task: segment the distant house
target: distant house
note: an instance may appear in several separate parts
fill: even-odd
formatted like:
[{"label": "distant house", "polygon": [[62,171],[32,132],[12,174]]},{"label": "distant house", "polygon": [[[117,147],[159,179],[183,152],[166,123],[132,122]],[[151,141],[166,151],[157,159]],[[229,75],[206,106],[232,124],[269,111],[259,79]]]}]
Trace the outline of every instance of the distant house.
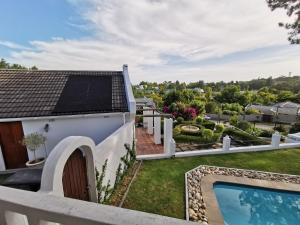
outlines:
[{"label": "distant house", "polygon": [[245,108],[248,109],[255,109],[261,112],[262,114],[262,120],[265,122],[276,122],[274,121],[280,122],[291,123],[295,122],[299,120],[300,112],[300,104],[295,103],[288,101],[286,102],[278,103],[270,106],[260,105],[250,105]]},{"label": "distant house", "polygon": [[0,170],[24,167],[26,162],[33,158],[32,152],[27,150],[22,144],[22,139],[27,135],[36,132],[46,137],[45,145],[36,152],[38,156],[43,157],[45,153],[50,151],[63,139],[69,136],[86,136],[92,139],[96,144],[99,143],[127,122],[132,119],[131,114],[136,112],[130,109],[130,103],[128,97],[128,93],[132,91],[127,71],[127,66],[123,66],[123,71],[53,71],[4,70],[0,70]]},{"label": "distant house", "polygon": [[206,92],[201,88],[196,88],[198,87],[194,88],[187,89],[190,90],[200,93],[201,94]]},{"label": "distant house", "polygon": [[154,103],[152,98],[149,98],[146,97],[142,98],[137,98],[135,99],[137,108],[141,108],[145,106],[148,107],[155,108],[155,103]]}]

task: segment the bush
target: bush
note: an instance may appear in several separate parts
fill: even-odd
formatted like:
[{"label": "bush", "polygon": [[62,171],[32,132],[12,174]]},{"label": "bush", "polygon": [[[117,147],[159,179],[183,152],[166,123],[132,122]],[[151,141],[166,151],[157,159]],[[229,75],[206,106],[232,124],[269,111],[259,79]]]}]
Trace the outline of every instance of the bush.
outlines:
[{"label": "bush", "polygon": [[203,129],[202,134],[203,139],[207,141],[211,140],[213,136],[213,131],[210,129]]},{"label": "bush", "polygon": [[197,100],[193,100],[190,104],[191,107],[196,109],[197,114],[203,114],[205,111],[205,106],[204,102]]},{"label": "bush", "polygon": [[260,137],[269,137],[267,138],[272,137],[273,131],[269,130],[265,130],[261,129],[261,132],[259,134]]},{"label": "bush", "polygon": [[229,115],[233,116],[234,115],[238,115],[238,113],[234,111],[228,110],[223,110],[223,114],[225,115]]},{"label": "bush", "polygon": [[202,123],[202,127],[203,126],[208,129],[213,130],[214,130],[216,124],[212,121],[206,120],[205,119]]},{"label": "bush", "polygon": [[173,130],[173,136],[180,135],[181,131],[181,128],[178,124]]},{"label": "bush", "polygon": [[189,107],[185,109],[183,113],[183,116],[185,120],[193,120],[197,115],[196,109],[191,107]]},{"label": "bush", "polygon": [[174,140],[179,143],[203,143],[203,141],[201,137],[199,136],[193,136],[181,134],[174,136]]},{"label": "bush", "polygon": [[261,145],[270,144],[270,143],[257,137],[242,131],[237,130],[233,128],[226,128],[223,133],[223,135],[228,135],[232,137],[234,141],[240,144],[245,146],[252,145]]},{"label": "bush", "polygon": [[238,116],[235,115],[235,116],[230,117],[229,121],[230,125],[235,126],[237,126],[238,122]]},{"label": "bush", "polygon": [[254,108],[249,108],[244,112],[248,115],[255,114],[256,115],[260,114],[260,111]]},{"label": "bush", "polygon": [[201,116],[198,116],[196,119],[196,123],[198,124],[202,124],[202,123],[204,120],[205,119]]},{"label": "bush", "polygon": [[242,113],[243,111],[243,106],[242,106],[238,103],[234,103],[228,104],[230,103],[226,103],[223,105],[223,109],[226,110],[238,113]]},{"label": "bush", "polygon": [[240,129],[246,131],[251,129],[251,124],[247,121],[238,121],[236,126]]},{"label": "bush", "polygon": [[179,117],[176,119],[178,124],[182,124],[184,122],[184,118],[183,117]]},{"label": "bush", "polygon": [[222,124],[217,124],[215,127],[216,132],[218,133],[222,133],[224,130],[224,125]]},{"label": "bush", "polygon": [[219,109],[219,107],[217,103],[215,102],[208,102],[205,106],[205,111],[208,113],[218,113]]},{"label": "bush", "polygon": [[277,127],[274,127],[274,130],[279,132],[286,133],[287,131],[287,129],[283,126],[281,125]]},{"label": "bush", "polygon": [[221,133],[216,132],[214,133],[212,138],[213,142],[219,142],[222,135]]}]

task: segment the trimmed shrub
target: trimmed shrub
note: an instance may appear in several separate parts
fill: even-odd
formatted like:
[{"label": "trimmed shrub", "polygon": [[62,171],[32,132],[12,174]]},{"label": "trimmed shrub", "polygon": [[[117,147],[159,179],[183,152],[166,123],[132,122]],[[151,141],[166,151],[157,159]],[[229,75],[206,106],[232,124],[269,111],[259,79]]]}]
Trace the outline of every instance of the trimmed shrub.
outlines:
[{"label": "trimmed shrub", "polygon": [[238,115],[238,112],[229,110],[223,110],[223,114],[226,115],[235,116],[233,115]]},{"label": "trimmed shrub", "polygon": [[198,116],[196,119],[196,123],[198,124],[202,124],[202,123],[204,120],[205,119],[201,116]]},{"label": "trimmed shrub", "polygon": [[238,121],[236,126],[240,129],[246,131],[250,129],[251,129],[251,124],[247,121]]},{"label": "trimmed shrub", "polygon": [[267,130],[261,129],[260,133],[259,134],[260,137],[268,137],[266,138],[272,137],[273,131],[271,130]]},{"label": "trimmed shrub", "polygon": [[210,129],[203,129],[202,134],[203,139],[207,141],[211,140],[213,136],[213,131]]},{"label": "trimmed shrub", "polygon": [[208,129],[213,130],[214,130],[216,124],[212,121],[206,120],[205,119],[202,123],[202,127],[203,126]]},{"label": "trimmed shrub", "polygon": [[217,124],[215,127],[215,132],[220,133],[222,133],[224,130],[224,124]]},{"label": "trimmed shrub", "polygon": [[238,116],[235,115],[235,116],[230,117],[229,121],[230,125],[235,126],[237,126],[239,119],[238,121]]},{"label": "trimmed shrub", "polygon": [[219,142],[222,135],[222,133],[214,132],[216,133],[214,133],[212,138],[213,142]]},{"label": "trimmed shrub", "polygon": [[270,143],[257,137],[252,135],[245,132],[240,131],[232,128],[226,128],[223,133],[223,136],[228,135],[232,137],[234,141],[239,143],[240,144],[245,146],[252,145],[261,145],[270,144]]},{"label": "trimmed shrub", "polygon": [[178,124],[182,124],[184,122],[184,118],[183,117],[179,117],[176,119]]}]

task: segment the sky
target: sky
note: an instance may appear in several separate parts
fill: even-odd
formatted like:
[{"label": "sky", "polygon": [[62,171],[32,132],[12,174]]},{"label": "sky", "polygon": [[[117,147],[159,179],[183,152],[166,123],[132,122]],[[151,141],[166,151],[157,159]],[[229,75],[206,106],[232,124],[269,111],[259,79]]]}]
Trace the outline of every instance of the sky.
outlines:
[{"label": "sky", "polygon": [[152,81],[161,82],[166,80],[187,82],[203,80],[207,82],[216,81],[247,80],[260,77],[288,75],[300,75],[300,45],[290,45],[287,39],[287,31],[279,27],[277,23],[288,21],[288,17],[282,9],[271,12],[264,0],[162,0],[30,0],[26,1],[16,0],[1,0],[0,9],[0,58],[4,58],[11,63],[17,63],[29,66],[35,65],[40,69],[103,70],[121,70],[123,64],[128,64],[130,76],[133,83],[143,81]]}]

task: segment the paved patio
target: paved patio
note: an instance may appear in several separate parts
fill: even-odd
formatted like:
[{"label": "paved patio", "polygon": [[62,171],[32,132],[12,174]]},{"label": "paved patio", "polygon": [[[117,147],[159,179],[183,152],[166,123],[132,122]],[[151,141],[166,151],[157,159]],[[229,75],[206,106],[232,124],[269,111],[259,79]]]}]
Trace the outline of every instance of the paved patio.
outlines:
[{"label": "paved patio", "polygon": [[158,145],[155,144],[153,139],[153,135],[148,134],[146,129],[144,128],[136,128],[136,132],[137,144],[136,142],[137,155],[159,154],[160,154],[164,152],[164,149],[162,144]]}]

